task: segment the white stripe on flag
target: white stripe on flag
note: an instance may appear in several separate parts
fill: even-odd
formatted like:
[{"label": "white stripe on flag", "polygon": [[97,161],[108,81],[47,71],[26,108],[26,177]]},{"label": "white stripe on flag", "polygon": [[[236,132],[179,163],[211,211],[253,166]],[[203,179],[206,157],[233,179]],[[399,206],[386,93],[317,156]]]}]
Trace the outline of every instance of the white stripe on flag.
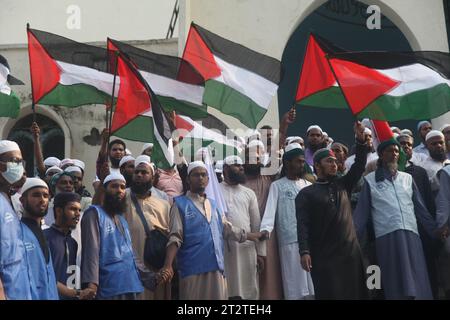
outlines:
[{"label": "white stripe on flag", "polygon": [[247,96],[262,108],[267,109],[271,102],[273,97],[277,91],[278,85],[257,74],[245,69],[238,67],[227,62],[214,55],[215,60],[222,72],[221,76],[214,79],[221,82]]},{"label": "white stripe on flag", "polygon": [[145,71],[139,70],[141,74],[155,94],[167,97],[172,97],[179,100],[183,100],[198,105],[202,105],[202,100],[204,91],[204,87],[195,85],[189,84],[179,81],[155,74],[150,73]]}]

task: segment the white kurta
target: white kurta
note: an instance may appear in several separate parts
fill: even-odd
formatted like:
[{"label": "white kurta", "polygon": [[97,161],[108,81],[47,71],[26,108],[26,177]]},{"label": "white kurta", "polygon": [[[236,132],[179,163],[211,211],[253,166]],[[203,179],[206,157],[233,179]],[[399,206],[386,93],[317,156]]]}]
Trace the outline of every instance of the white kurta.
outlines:
[{"label": "white kurta", "polygon": [[[290,300],[296,300],[305,298],[305,297],[314,295],[314,290],[311,275],[301,267],[299,251],[298,245],[298,241],[290,243],[284,243],[279,240],[279,249],[283,286],[285,299]],[[275,222],[277,215],[287,214],[284,212],[278,212],[279,201],[294,201],[296,196],[301,189],[311,184],[311,183],[303,179],[295,180],[290,180],[285,177],[272,183],[270,189],[266,207],[261,224],[261,231],[265,230],[271,233],[276,226]],[[281,190],[293,185],[298,192],[294,196],[289,198],[282,198]],[[296,234],[297,226],[292,225]],[[283,231],[277,229],[277,235]]]},{"label": "white kurta", "polygon": [[[242,243],[238,243],[234,241],[225,241],[224,255],[225,265],[225,273],[227,281],[228,293],[229,297],[240,297],[243,299],[259,299],[259,286],[257,266],[257,255],[265,256],[265,242],[257,243],[248,240]],[[241,185],[237,185],[231,186],[224,182],[221,184],[223,195],[228,207],[228,211],[226,214],[228,220],[233,226],[244,229],[247,232],[258,232],[260,227],[260,216],[256,194],[250,189]]]}]

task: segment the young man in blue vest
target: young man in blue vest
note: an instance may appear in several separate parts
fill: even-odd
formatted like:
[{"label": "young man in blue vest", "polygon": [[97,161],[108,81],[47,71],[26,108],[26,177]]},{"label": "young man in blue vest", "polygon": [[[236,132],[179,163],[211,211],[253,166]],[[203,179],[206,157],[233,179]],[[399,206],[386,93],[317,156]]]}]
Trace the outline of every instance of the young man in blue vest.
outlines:
[{"label": "young man in blue vest", "polygon": [[379,157],[377,170],[369,174],[364,178],[365,182],[353,218],[358,237],[362,236],[366,229],[367,222],[371,219],[374,228],[377,259],[381,272],[381,285],[386,299],[432,299],[432,294],[426,266],[422,244],[418,233],[417,220],[421,223],[427,233],[435,238],[445,234],[444,229],[440,230],[424,204],[419,191],[411,175],[407,173],[398,171],[399,145],[394,138],[381,142],[377,149]]},{"label": "young man in blue vest", "polygon": [[42,219],[47,213],[50,195],[47,184],[42,180],[38,178],[27,178],[27,179],[21,190],[22,195],[20,199],[24,209],[21,221],[23,233],[23,241],[25,246],[28,269],[31,287],[31,295],[33,300],[59,300],[57,288],[57,283],[48,244],[41,228]]},{"label": "young man in blue vest", "polygon": [[30,283],[27,271],[27,267],[20,223],[17,215],[14,211],[11,201],[10,192],[12,185],[22,179],[24,171],[21,152],[18,145],[15,142],[3,139],[0,143],[0,299],[20,300],[31,299]]},{"label": "young man in blue vest", "polygon": [[[98,299],[119,300],[131,300],[136,299],[136,295],[144,290],[138,268],[136,264],[128,225],[123,215],[127,207],[125,198],[126,182],[124,177],[118,173],[112,173],[105,178],[103,182],[105,192],[102,206],[95,205],[86,210],[81,221],[82,254],[81,269],[81,279],[82,287],[89,288]],[[142,275],[149,276],[147,287],[153,288],[157,283],[153,273],[143,271]]]},{"label": "young man in blue vest", "polygon": [[260,237],[262,233],[247,233],[242,229],[233,226],[228,222],[223,214],[217,210],[215,202],[207,197],[205,190],[209,181],[207,169],[204,163],[200,161],[193,161],[188,167],[188,176],[189,190],[186,195],[175,197],[170,214],[170,232],[165,264],[161,272],[164,280],[169,281],[173,275],[173,262],[176,256],[180,275],[179,290],[179,296],[181,300],[189,299],[194,300],[223,300],[228,299],[228,295],[224,271],[223,244],[224,238],[240,242],[248,240],[255,241]]}]

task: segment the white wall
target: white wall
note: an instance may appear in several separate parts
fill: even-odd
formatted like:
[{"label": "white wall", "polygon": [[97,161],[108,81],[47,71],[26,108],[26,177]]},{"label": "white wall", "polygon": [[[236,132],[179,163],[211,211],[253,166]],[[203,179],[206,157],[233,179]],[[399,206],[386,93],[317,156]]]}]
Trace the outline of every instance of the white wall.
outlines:
[{"label": "white wall", "polygon": [[[126,1],[120,0],[41,0],[37,1],[25,0],[1,0],[0,5],[0,44],[17,44],[26,43],[26,22],[30,23],[31,27],[65,36],[80,42],[105,41],[107,36],[121,40],[164,39],[166,35],[172,14],[175,0],[130,0]],[[76,5],[80,10],[80,29],[68,29],[67,22],[72,15],[67,13],[69,5]],[[178,37],[177,32],[173,36]]]}]

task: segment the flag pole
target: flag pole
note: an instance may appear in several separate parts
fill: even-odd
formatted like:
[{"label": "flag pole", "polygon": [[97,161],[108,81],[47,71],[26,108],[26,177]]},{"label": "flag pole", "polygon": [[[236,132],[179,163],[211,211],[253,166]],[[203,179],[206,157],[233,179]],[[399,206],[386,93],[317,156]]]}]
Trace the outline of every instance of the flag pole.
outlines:
[{"label": "flag pole", "polygon": [[[33,122],[36,122],[35,102],[34,99],[33,80],[31,67],[30,48],[29,49],[30,43],[28,39],[28,52],[30,68],[31,89],[32,99],[32,108],[33,118]],[[26,26],[27,28],[27,35],[29,34],[30,30],[30,25],[28,22]]]},{"label": "flag pole", "polygon": [[113,86],[112,90],[111,101],[109,111],[109,119],[108,116],[108,111],[107,114],[107,120],[106,118],[107,124],[107,128],[109,129],[108,140],[108,145],[110,141],[112,123],[113,107],[114,103],[115,87],[117,74],[118,64],[118,59],[119,53],[118,51],[114,51],[115,57],[114,75],[113,82]]}]

